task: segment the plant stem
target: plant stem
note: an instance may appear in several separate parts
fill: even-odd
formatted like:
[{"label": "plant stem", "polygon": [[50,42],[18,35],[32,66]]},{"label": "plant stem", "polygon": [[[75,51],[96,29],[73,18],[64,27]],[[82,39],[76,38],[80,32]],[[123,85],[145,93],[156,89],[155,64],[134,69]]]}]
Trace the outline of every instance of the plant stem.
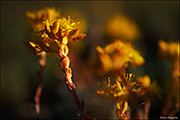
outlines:
[{"label": "plant stem", "polygon": [[145,115],[144,114],[145,119],[148,119],[149,117],[149,112],[151,104],[151,100],[149,98],[148,100],[147,98],[146,103],[144,107],[144,111]]},{"label": "plant stem", "polygon": [[35,104],[36,116],[39,117],[40,111],[40,100],[42,89],[42,74],[44,69],[46,65],[46,52],[42,52],[41,55],[40,59],[39,60],[40,69],[37,73],[38,77],[38,84],[35,95],[34,100],[35,100]]},{"label": "plant stem", "polygon": [[77,106],[79,113],[78,112],[79,117],[80,117],[84,120],[89,120],[93,118],[90,118],[88,114],[87,114],[84,106],[84,102],[82,100],[81,102],[77,94],[76,90],[76,86],[73,82],[71,76],[72,78],[72,70],[69,66],[70,64],[70,60],[68,56],[64,56],[60,53],[63,53],[61,50],[59,55],[60,57],[61,58],[59,64],[60,62],[60,66],[63,71],[65,74],[65,82],[68,88],[68,89],[72,95]]}]

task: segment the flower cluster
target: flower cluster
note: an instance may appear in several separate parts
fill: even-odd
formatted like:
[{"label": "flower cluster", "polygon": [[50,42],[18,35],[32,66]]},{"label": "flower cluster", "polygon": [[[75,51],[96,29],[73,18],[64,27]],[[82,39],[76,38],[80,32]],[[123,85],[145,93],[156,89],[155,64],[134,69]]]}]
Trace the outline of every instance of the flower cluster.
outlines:
[{"label": "flower cluster", "polygon": [[173,65],[173,68],[172,75],[174,79],[179,79],[180,75],[179,68],[179,53],[180,55],[179,49],[179,45],[180,47],[179,43],[172,42],[168,43],[164,42],[166,41],[161,40],[160,39],[158,43],[159,45],[159,54],[162,58],[163,57],[167,58],[172,61]]},{"label": "flower cluster", "polygon": [[104,84],[98,84],[100,88],[97,92],[97,95],[105,99],[112,100],[115,102],[116,106],[116,114],[118,118],[123,119],[127,118],[125,114],[125,113],[127,110],[128,102],[132,97],[132,95],[136,95],[136,97],[139,97],[145,95],[145,93],[149,92],[150,94],[148,94],[149,96],[152,92],[150,88],[153,87],[153,89],[156,87],[154,83],[152,85],[150,79],[147,75],[143,77],[138,77],[136,82],[133,80],[134,76],[132,73],[127,73],[126,75],[125,73],[123,77],[117,76],[114,84],[111,84],[111,81],[109,77],[108,80],[101,82]]},{"label": "flower cluster", "polygon": [[126,113],[128,108],[128,101],[133,98],[132,96],[136,97],[140,97],[143,96],[147,98],[148,98],[153,95],[158,95],[159,90],[155,82],[154,81],[151,85],[151,81],[149,77],[150,76],[145,75],[144,77],[138,77],[136,82],[133,80],[134,76],[132,73],[126,73],[128,74],[124,74],[124,76],[117,76],[114,84],[111,84],[111,81],[109,77],[108,80],[103,81],[101,85],[98,81],[98,84],[99,90],[97,90],[97,95],[105,99],[111,100],[115,102],[116,108],[116,116],[121,119],[127,119]]},{"label": "flower cluster", "polygon": [[127,66],[127,63],[130,63],[132,67],[133,66],[139,66],[143,64],[144,62],[144,58],[132,47],[130,43],[123,42],[119,40],[117,40],[112,43],[106,46],[104,49],[99,46],[96,47],[97,50],[99,54],[99,59],[102,65],[102,69],[100,71],[108,72],[112,70],[118,70],[122,69],[122,68]]},{"label": "flower cluster", "polygon": [[159,43],[159,55],[162,55],[160,56],[165,57],[173,61],[177,61],[179,56],[179,43],[172,42],[168,43],[162,40],[159,40],[158,45]]},{"label": "flower cluster", "polygon": [[[128,87],[132,87],[134,86],[134,83],[132,81],[133,75],[131,74],[127,74],[127,76],[126,74],[122,80],[119,76],[118,76],[115,82],[116,83],[112,85],[111,82],[110,78],[108,78],[108,81],[105,81],[103,82],[104,84],[103,88],[100,88],[97,92],[97,94],[101,97],[105,99],[107,99],[115,101],[116,107],[116,111],[117,111],[116,113],[117,117],[122,119],[126,118],[125,112],[126,112],[128,106],[128,102],[127,101],[129,97],[129,90],[127,86],[124,85],[128,82],[130,84],[132,84]],[[133,89],[135,88],[131,88]]]},{"label": "flower cluster", "polygon": [[[127,100],[128,98],[128,90],[126,86],[125,87],[126,82],[132,83],[131,84],[132,87],[134,84],[132,81],[133,74],[132,76],[132,74],[128,74],[124,76],[123,80],[122,81],[121,77],[117,76],[117,78],[115,82],[116,83],[112,85],[111,82],[110,78],[107,79],[109,80],[102,82],[104,83],[102,87],[101,85],[102,88],[97,91],[97,94],[103,98],[108,99],[115,100],[113,101],[118,101],[119,99],[123,100]],[[128,79],[125,79],[126,78]],[[123,81],[124,80],[126,81]]]},{"label": "flower cluster", "polygon": [[139,31],[137,26],[135,22],[127,17],[121,14],[119,14],[117,15],[111,16],[107,24],[107,32],[109,36],[110,34],[110,36],[124,40],[134,40],[139,37]]},{"label": "flower cluster", "polygon": [[[33,40],[25,44],[29,45],[29,47],[33,49],[34,53],[38,55],[42,52],[44,51],[48,53],[51,52],[60,53],[61,58],[63,53],[64,54],[66,56],[68,52],[68,48],[67,46],[68,40],[78,41],[78,40],[82,39],[86,36],[85,34],[81,34],[79,33],[79,29],[75,26],[80,23],[78,23],[73,21],[70,17],[66,18],[60,18],[52,21],[50,18],[54,15],[54,13],[52,13],[53,15],[50,14],[52,12],[48,13],[51,15],[48,16],[52,16],[48,19],[43,20],[45,21],[39,20],[43,22],[39,25],[44,27],[40,30],[42,31],[35,31],[33,34]],[[44,16],[43,13],[43,12],[39,12],[42,13],[39,15]],[[46,15],[46,12],[44,11],[45,12],[44,14]],[[33,23],[36,25],[33,21],[32,23]],[[37,14],[35,13],[34,13],[35,15]],[[61,50],[60,52],[58,51]],[[32,12],[31,14],[33,14]],[[29,17],[28,19],[30,19]],[[36,29],[35,27],[34,29]]]}]

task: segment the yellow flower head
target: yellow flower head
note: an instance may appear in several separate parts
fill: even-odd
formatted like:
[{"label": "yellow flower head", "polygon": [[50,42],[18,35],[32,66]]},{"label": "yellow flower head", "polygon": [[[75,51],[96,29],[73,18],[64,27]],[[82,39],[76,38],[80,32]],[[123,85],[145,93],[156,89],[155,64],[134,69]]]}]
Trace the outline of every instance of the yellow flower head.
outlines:
[{"label": "yellow flower head", "polygon": [[[137,84],[137,82],[134,82],[133,79],[134,75],[130,73],[128,73],[123,76],[124,77],[117,76],[117,77],[114,84],[111,84],[111,81],[109,77],[108,80],[104,81],[103,82],[103,88],[101,85],[101,88],[97,91],[97,95],[105,99],[111,100],[115,102],[116,108],[116,114],[118,118],[123,119],[127,119],[124,113],[125,113],[128,107],[128,101],[134,97],[135,94],[137,96],[135,97],[145,96],[143,97],[148,97],[148,98],[154,95],[157,95],[159,98],[159,89],[156,84],[156,82],[151,83],[149,76],[139,77],[137,81],[141,84]],[[98,84],[99,86],[99,83]]]},{"label": "yellow flower head", "polygon": [[79,34],[79,29],[77,28],[76,27],[77,24],[79,24],[79,22],[74,22],[70,17],[70,16],[67,18],[62,18],[58,19],[54,22],[52,24],[47,20],[45,24],[45,31],[48,36],[53,39],[57,39],[59,41],[64,44],[67,44],[68,43],[68,39],[70,39],[74,41],[77,41],[84,38],[87,35],[83,34]]},{"label": "yellow flower head", "polygon": [[143,64],[144,62],[144,60],[142,56],[132,47],[130,43],[125,43],[119,40],[116,40],[116,41],[106,46],[104,49],[99,46],[96,47],[97,50],[99,54],[99,58],[102,65],[104,71],[107,72],[111,70],[117,70],[121,69],[121,68],[126,66],[127,63],[129,63],[133,66],[139,66]]},{"label": "yellow flower head", "polygon": [[122,99],[126,99],[128,92],[126,88],[124,87],[126,86],[120,86],[122,85],[119,81],[115,81],[117,82],[113,85],[111,85],[111,81],[109,77],[107,81],[103,81],[104,85],[103,88],[98,90],[97,93],[100,97],[107,99],[114,100],[121,98]]},{"label": "yellow flower head", "polygon": [[44,25],[43,22],[47,20],[50,20],[48,21],[52,22],[60,16],[60,13],[53,8],[46,8],[44,9],[43,9],[39,11],[31,12],[27,12],[26,15],[28,21],[32,28],[35,30],[42,31],[40,30],[44,29]]},{"label": "yellow flower head", "polygon": [[145,77],[138,77],[137,79],[140,84],[140,86],[144,88],[148,88],[150,86],[151,82],[151,81],[148,75],[143,76]]},{"label": "yellow flower head", "polygon": [[[125,85],[122,80],[121,82],[121,80],[120,77],[118,77],[113,85],[112,86],[111,81],[109,77],[107,81],[103,81],[104,85],[103,83],[103,88],[102,88],[97,91],[97,95],[105,99],[111,100],[115,102],[116,108],[116,113],[117,117],[122,119],[126,118],[124,113],[125,113],[128,107],[128,102],[127,102],[129,95],[128,87],[127,89]],[[128,75],[124,77],[126,78],[122,78],[126,80],[126,82],[130,82],[132,77],[132,74],[126,74]],[[98,84],[99,86],[99,83]]]},{"label": "yellow flower head", "polygon": [[[47,8],[38,12],[32,13],[27,13],[27,15],[30,20],[31,17],[32,21],[32,27],[34,30],[32,36],[32,41],[24,43],[29,47],[32,48],[35,54],[39,55],[42,51],[49,52],[53,52],[58,53],[62,56],[62,53],[59,53],[59,51],[59,50],[64,52],[66,53],[63,53],[65,56],[68,52],[68,48],[67,46],[68,40],[72,40],[75,41],[83,39],[86,35],[85,34],[81,34],[79,33],[80,29],[75,26],[80,23],[78,21],[78,23],[73,21],[70,17],[66,18],[59,18],[59,13],[52,9]],[[37,28],[40,23],[41,29],[42,30],[38,31],[37,32]]]},{"label": "yellow flower head", "polygon": [[159,55],[163,57],[165,57],[173,61],[177,61],[179,57],[179,45],[180,47],[179,43],[172,42],[166,43],[165,41],[161,40],[160,39],[158,43],[159,45]]},{"label": "yellow flower head", "polygon": [[125,73],[123,78],[122,78],[118,76],[117,77],[115,81],[115,85],[114,83],[112,86],[111,81],[109,77],[107,81],[103,81],[104,85],[103,83],[103,88],[99,89],[97,92],[98,95],[103,98],[112,100],[117,101],[122,100],[126,100],[128,99],[129,91],[126,85],[128,83],[129,86],[130,84],[129,88],[130,86],[133,90],[134,88],[135,82],[131,81],[133,80],[133,77],[134,75],[130,73],[126,74]]},{"label": "yellow flower head", "polygon": [[134,40],[139,36],[139,32],[137,26],[134,21],[125,16],[124,16],[120,14],[118,15],[111,16],[111,17],[108,22],[107,25],[107,30],[108,34],[116,38],[118,38],[124,40]]}]

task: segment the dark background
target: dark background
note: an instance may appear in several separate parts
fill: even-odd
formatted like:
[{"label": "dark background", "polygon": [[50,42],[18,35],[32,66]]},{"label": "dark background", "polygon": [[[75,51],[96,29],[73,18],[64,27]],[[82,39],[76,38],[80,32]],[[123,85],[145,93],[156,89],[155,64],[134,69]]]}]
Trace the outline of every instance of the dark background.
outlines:
[{"label": "dark background", "polygon": [[[171,78],[171,72],[172,64],[168,60],[159,58],[157,54],[158,50],[157,40],[162,39],[166,41],[179,41],[179,2],[96,2],[71,2],[73,1],[65,2],[7,2],[3,1],[1,4],[1,117],[5,119],[33,119],[35,115],[34,110],[34,96],[36,88],[37,70],[39,69],[38,60],[39,56],[32,55],[30,50],[22,43],[29,40],[28,35],[28,31],[26,27],[26,21],[25,12],[30,11],[39,10],[45,7],[54,7],[60,10],[63,17],[69,15],[75,19],[82,18],[85,22],[85,28],[83,32],[88,36],[80,42],[70,44],[70,51],[69,55],[71,59],[71,64],[73,71],[73,78],[78,87],[77,91],[79,96],[83,100],[88,111],[97,118],[116,118],[113,103],[96,96],[96,91],[97,89],[96,84],[99,79],[91,72],[88,63],[94,60],[96,53],[96,45],[105,45],[113,41],[111,38],[106,35],[106,25],[107,21],[113,14],[122,13],[135,21],[140,30],[141,36],[138,40],[132,42],[136,49],[141,52],[145,60],[145,64],[142,66],[134,69],[128,68],[136,75],[149,75],[152,80],[156,80],[159,86],[165,91]],[[41,99],[41,111],[40,118],[45,119],[60,119],[65,118],[67,119],[78,118],[76,114],[76,107],[71,95],[65,85],[62,71],[59,69],[58,58],[56,55],[52,54],[47,56],[47,65],[43,75],[43,81],[44,87]],[[164,99],[153,98],[150,114],[150,118],[159,118]]]}]

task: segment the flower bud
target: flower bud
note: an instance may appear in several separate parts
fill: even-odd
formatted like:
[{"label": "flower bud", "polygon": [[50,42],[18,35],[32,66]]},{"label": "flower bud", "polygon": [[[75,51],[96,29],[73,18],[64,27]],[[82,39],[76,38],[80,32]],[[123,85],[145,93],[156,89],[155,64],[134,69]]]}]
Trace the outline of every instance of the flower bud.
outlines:
[{"label": "flower bud", "polygon": [[45,25],[45,29],[47,33],[50,33],[51,32],[50,25],[49,21],[46,21]]},{"label": "flower bud", "polygon": [[54,22],[52,28],[52,33],[55,34],[58,32],[59,28],[60,25],[58,20]]},{"label": "flower bud", "polygon": [[77,41],[82,39],[87,35],[83,34],[79,34],[75,36],[72,38],[73,41]]},{"label": "flower bud", "polygon": [[70,38],[74,36],[79,33],[80,29],[74,29],[70,31],[68,35]]}]

